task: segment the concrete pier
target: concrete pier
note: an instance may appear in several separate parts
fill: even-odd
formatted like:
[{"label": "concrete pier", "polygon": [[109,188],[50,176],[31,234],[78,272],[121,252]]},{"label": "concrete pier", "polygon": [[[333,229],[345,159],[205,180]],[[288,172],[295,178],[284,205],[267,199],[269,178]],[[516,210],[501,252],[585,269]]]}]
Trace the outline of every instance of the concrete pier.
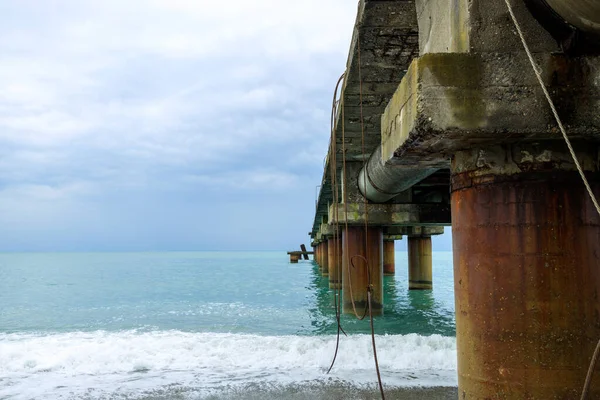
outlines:
[{"label": "concrete pier", "polygon": [[342,243],[341,238],[331,238],[328,243],[328,257],[329,279],[329,285],[330,289],[342,289]]},{"label": "concrete pier", "polygon": [[372,295],[371,303],[373,315],[379,315],[383,313],[383,234],[381,228],[373,227],[366,230],[362,227],[352,226],[342,232],[343,253],[342,270],[342,286],[343,290],[342,303],[343,312],[349,314],[356,312],[359,317],[368,312],[367,286],[371,285]]},{"label": "concrete pier", "polygon": [[408,266],[409,290],[430,290],[433,288],[432,265],[432,242],[430,236],[408,236]]},{"label": "concrete pier", "polygon": [[383,245],[383,269],[384,275],[388,275],[391,276],[395,275],[395,239],[384,236]]},{"label": "concrete pier", "polygon": [[[376,243],[365,244],[365,233],[394,230],[408,237],[410,288],[432,289],[431,229],[452,223],[456,309],[459,397],[466,400],[503,399],[577,399],[581,395],[585,374],[600,334],[600,268],[600,219],[584,189],[557,123],[516,30],[505,0],[442,0],[388,1],[360,0],[346,72],[334,128],[336,157],[327,156],[311,236],[321,238],[324,220],[328,226],[349,224],[349,232],[344,235],[342,272],[344,313],[349,311],[351,293],[364,312],[364,299],[354,286],[366,286],[365,261],[357,257],[350,271],[347,253],[372,258],[371,249],[381,248],[382,266],[389,264],[391,244]],[[573,142],[577,156],[596,194],[600,196],[600,51],[598,43],[600,7],[588,0],[509,0],[512,10],[529,45],[540,78]],[[600,373],[595,374],[589,398],[600,398]],[[335,189],[341,189],[344,204],[333,204]],[[329,175],[335,169],[337,180]]]}]

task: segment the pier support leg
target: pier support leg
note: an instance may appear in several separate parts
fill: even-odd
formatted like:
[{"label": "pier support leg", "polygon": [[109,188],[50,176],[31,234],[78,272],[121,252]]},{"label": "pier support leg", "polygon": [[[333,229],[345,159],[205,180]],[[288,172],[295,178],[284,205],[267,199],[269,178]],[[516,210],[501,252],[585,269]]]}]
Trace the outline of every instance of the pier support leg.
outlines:
[{"label": "pier support leg", "polygon": [[[558,170],[550,152],[541,157],[546,163],[534,164],[539,155],[530,151],[532,164],[523,169],[502,151],[498,158],[487,152],[473,156],[458,154],[452,162],[452,197],[453,243],[459,388],[459,398],[464,399],[576,399],[580,397],[588,366],[600,335],[600,220],[577,173],[571,169]],[[600,379],[596,373],[588,399],[600,399]],[[595,170],[594,157],[579,156],[582,165]],[[597,197],[600,193],[597,174],[588,174]],[[568,164],[570,157],[562,153],[560,165]]]},{"label": "pier support leg", "polygon": [[374,315],[379,315],[383,313],[383,232],[381,228],[368,228],[366,233],[364,227],[349,227],[347,231],[343,229],[342,238],[343,245],[342,278],[343,295],[342,304],[344,313],[354,314],[353,299],[356,312],[361,317],[368,309],[367,287],[369,283],[369,276],[366,259],[371,272],[370,276],[372,288],[372,310]]},{"label": "pier support leg", "polygon": [[315,249],[315,259],[318,267],[320,272],[322,269],[322,250],[321,243],[318,243]]},{"label": "pier support leg", "polygon": [[408,262],[409,290],[430,290],[433,288],[432,279],[432,244],[430,236],[408,236]]},{"label": "pier support leg", "polygon": [[321,275],[325,277],[329,276],[329,270],[328,266],[329,262],[328,247],[328,241],[326,238],[321,244],[322,251],[321,270]]},{"label": "pier support leg", "polygon": [[328,257],[329,279],[329,285],[330,289],[341,289],[341,267],[342,257],[341,259],[342,251],[342,243],[340,238],[331,238],[328,243]]},{"label": "pier support leg", "polygon": [[384,275],[395,275],[395,240],[388,240],[384,239],[383,244],[383,269]]}]

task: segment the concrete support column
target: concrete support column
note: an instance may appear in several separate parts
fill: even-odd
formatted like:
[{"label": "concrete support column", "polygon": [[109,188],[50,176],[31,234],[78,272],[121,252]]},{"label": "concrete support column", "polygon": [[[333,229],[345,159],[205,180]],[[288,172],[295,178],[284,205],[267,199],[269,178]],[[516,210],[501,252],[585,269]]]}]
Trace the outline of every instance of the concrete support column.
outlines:
[{"label": "concrete support column", "polygon": [[[383,232],[381,228],[374,227],[368,228],[365,233],[365,227],[349,227],[347,231],[343,229],[342,238],[343,245],[342,268],[342,283],[343,293],[342,304],[344,313],[354,313],[352,299],[359,317],[368,311],[368,303],[367,288],[369,284],[369,274],[368,269],[370,269],[370,283],[372,287],[372,309],[375,316],[383,313]],[[368,264],[364,261],[368,259]]]},{"label": "concrete support column", "polygon": [[383,245],[383,269],[384,275],[395,275],[395,242],[393,239],[389,240],[384,238]]},{"label": "concrete support column", "polygon": [[320,244],[318,244],[315,246],[315,250],[314,259],[317,265],[317,267],[318,265],[320,270],[321,266],[321,257]]},{"label": "concrete support column", "polygon": [[329,285],[330,289],[341,289],[341,277],[342,247],[342,243],[340,237],[330,239],[328,243],[328,258],[329,280]]},{"label": "concrete support column", "polygon": [[[580,397],[588,366],[600,335],[600,220],[568,155],[545,149],[517,152],[503,148],[455,154],[452,164],[452,196],[453,242],[459,389],[460,399],[576,399]],[[589,174],[590,184],[598,197],[600,193],[596,148],[588,145],[590,152],[578,155],[583,167],[594,172]],[[588,399],[600,399],[600,375],[596,373]]]},{"label": "concrete support column", "polygon": [[408,236],[408,262],[409,290],[430,290],[433,288],[432,275],[432,244],[430,236]]},{"label": "concrete support column", "polygon": [[321,272],[322,276],[326,277],[329,275],[328,262],[328,241],[329,240],[325,239],[324,240],[321,244],[322,251],[321,254]]}]

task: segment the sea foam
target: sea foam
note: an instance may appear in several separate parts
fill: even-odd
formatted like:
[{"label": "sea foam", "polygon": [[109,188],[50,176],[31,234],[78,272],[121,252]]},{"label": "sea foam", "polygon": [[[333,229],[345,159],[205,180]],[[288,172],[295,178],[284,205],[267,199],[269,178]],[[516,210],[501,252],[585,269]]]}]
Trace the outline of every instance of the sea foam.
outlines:
[{"label": "sea foam", "polygon": [[[0,398],[75,398],[84,393],[97,393],[99,398],[107,394],[119,392],[133,394],[171,385],[197,389],[207,393],[220,388],[259,382],[282,384],[295,384],[299,382],[331,379],[359,385],[372,383],[374,379],[372,347],[369,335],[342,336],[336,364],[330,375],[324,374],[331,362],[335,346],[335,336],[268,336],[210,333],[194,333],[174,331],[140,332],[135,331],[113,332],[77,332],[45,335],[23,334],[0,334]],[[386,385],[395,386],[451,386],[456,384],[456,346],[454,338],[437,335],[427,336],[411,334],[376,336],[379,362]]]}]

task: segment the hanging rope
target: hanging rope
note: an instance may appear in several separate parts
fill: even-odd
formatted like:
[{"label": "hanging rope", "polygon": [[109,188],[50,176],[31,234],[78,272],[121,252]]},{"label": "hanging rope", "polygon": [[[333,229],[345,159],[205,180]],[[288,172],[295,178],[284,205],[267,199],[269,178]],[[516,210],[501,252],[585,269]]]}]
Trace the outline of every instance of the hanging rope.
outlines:
[{"label": "hanging rope", "polygon": [[[369,254],[368,237],[368,202],[365,197],[365,245],[366,257],[359,255],[350,256],[347,251],[342,253],[346,263],[351,302],[354,314],[360,320],[364,320],[368,311],[370,318],[371,338],[378,383],[382,399],[385,400],[385,394],[383,388],[377,355],[372,306],[372,293],[371,268],[368,261]],[[331,179],[334,190],[333,212],[335,216],[334,229],[334,238],[339,238],[339,214],[338,210],[339,198],[337,179],[337,142],[335,121],[337,116],[337,112],[341,109],[342,153],[342,169],[344,179],[343,183],[346,188],[347,176],[346,165],[345,108],[343,98],[337,103],[337,94],[341,81],[346,77],[343,73],[336,85],[332,106],[331,121],[330,160]],[[354,298],[351,276],[350,265],[355,270],[354,259],[359,258],[364,259],[368,280],[368,284],[366,289],[368,306],[366,307],[362,316],[358,315]],[[363,96],[361,64],[360,38],[357,31],[358,70],[359,78],[359,92],[361,135],[361,147],[363,155],[363,168],[365,164],[365,138],[363,108]],[[336,312],[336,318],[338,327],[334,357],[327,373],[333,368],[339,349],[340,332],[344,333],[340,323],[341,313],[341,302],[338,288],[334,293]],[[348,213],[347,190],[343,190],[344,217],[344,224],[343,247],[348,249]],[[340,240],[335,240],[336,251]]]},{"label": "hanging rope", "polygon": [[[330,127],[331,129],[331,135],[329,151],[330,157],[330,171],[333,190],[333,201],[334,215],[337,215],[338,211],[339,191],[337,183],[337,140],[336,136],[335,123],[338,113],[338,107],[337,94],[341,83],[345,78],[345,73],[343,73],[338,80],[335,87],[333,98]],[[336,339],[336,345],[334,355],[330,366],[327,372],[329,374],[335,363],[339,349],[340,337],[340,332],[347,336],[341,325],[341,302],[339,301],[340,293],[338,278],[338,268],[335,268],[336,287],[334,289],[334,304],[336,315],[337,330]],[[339,253],[339,224],[336,217],[334,224],[334,249],[336,257],[336,263]]]},{"label": "hanging rope", "polygon": [[[370,318],[369,319],[371,327],[371,343],[373,347],[373,359],[375,362],[375,369],[377,373],[377,381],[382,400],[385,400],[385,394],[383,390],[383,383],[381,380],[381,374],[379,370],[379,362],[377,358],[377,346],[375,342],[375,328],[373,323],[372,300],[371,296],[373,288],[371,277],[371,267],[369,264],[369,202],[365,196],[363,196],[364,200],[365,214],[365,267],[367,271],[367,300]],[[362,73],[362,65],[360,43],[360,29],[356,29],[356,45],[358,56],[358,82],[359,92],[358,90],[360,109],[360,130],[361,148],[363,163],[363,168],[366,168],[367,160],[365,156],[365,124],[363,110],[363,96]],[[352,298],[352,307],[356,315],[356,308],[354,302],[354,298]],[[367,187],[366,174],[364,174],[364,186]],[[348,226],[348,218],[346,214],[346,226]],[[350,287],[350,294],[353,292],[352,287]],[[365,308],[365,314],[362,318],[364,319],[367,310]],[[348,273],[348,278],[350,282],[350,273]]]},{"label": "hanging rope", "polygon": [[[505,0],[509,13],[520,38],[533,70],[542,89],[556,121],[573,160],[584,184],[588,194],[598,214],[600,215],[600,206],[587,179],[576,155],[566,131],[552,99],[543,81],[541,68],[536,63],[530,50],[519,23],[515,15],[509,0]],[[593,374],[600,352],[600,342],[599,340],[595,350],[588,370],[581,397],[581,400],[585,400],[588,394]]]}]

